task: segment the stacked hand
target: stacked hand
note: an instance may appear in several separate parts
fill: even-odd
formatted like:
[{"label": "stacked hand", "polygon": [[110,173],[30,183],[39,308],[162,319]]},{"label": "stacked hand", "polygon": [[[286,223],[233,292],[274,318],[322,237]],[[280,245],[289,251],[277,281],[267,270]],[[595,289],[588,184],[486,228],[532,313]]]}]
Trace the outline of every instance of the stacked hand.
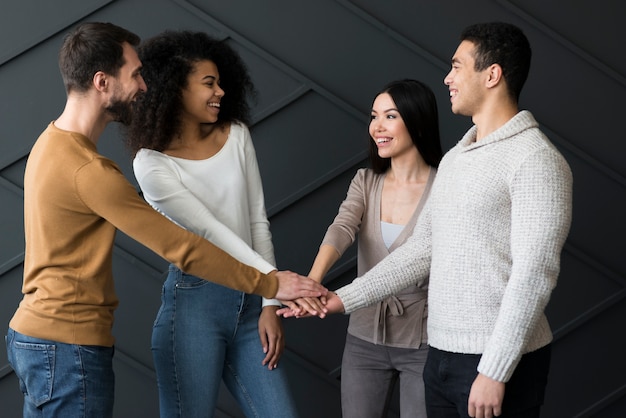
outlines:
[{"label": "stacked hand", "polygon": [[[306,311],[313,315],[324,311],[322,300],[325,300],[328,290],[317,282],[309,278],[290,271],[277,271],[276,275],[278,282],[278,289],[275,297],[285,304],[290,304],[299,314],[301,310],[296,303],[289,301],[293,299],[310,301],[304,303]],[[258,327],[260,340],[265,357],[261,363],[271,370],[275,369],[284,350],[285,343],[282,325],[279,319],[280,314],[276,306],[268,306],[263,308],[259,321]]]},{"label": "stacked hand", "polygon": [[323,296],[314,298],[310,297],[299,298],[292,301],[281,301],[286,307],[280,309],[275,313],[286,318],[293,317],[300,318],[313,316],[317,316],[321,318],[325,318],[327,314],[340,313],[344,313],[344,306],[339,297],[333,292],[328,292]]},{"label": "stacked hand", "polygon": [[289,301],[300,298],[317,298],[325,296],[327,294],[328,290],[319,283],[309,278],[290,271],[279,271],[275,274],[278,280],[278,290],[275,298],[281,301]]}]

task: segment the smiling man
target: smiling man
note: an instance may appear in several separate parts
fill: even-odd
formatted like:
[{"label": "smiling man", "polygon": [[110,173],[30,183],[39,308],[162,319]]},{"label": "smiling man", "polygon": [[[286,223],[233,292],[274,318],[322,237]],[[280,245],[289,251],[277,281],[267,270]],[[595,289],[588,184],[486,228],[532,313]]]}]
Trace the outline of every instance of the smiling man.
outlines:
[{"label": "smiling man", "polygon": [[572,176],[568,164],[544,134],[530,112],[518,109],[518,99],[530,69],[531,50],[527,38],[519,28],[503,22],[472,25],[463,31],[460,44],[452,59],[452,69],[445,79],[454,113],[471,117],[474,125],[442,159],[428,202],[411,238],[361,278],[329,295],[327,307],[329,313],[344,311],[348,313],[376,302],[410,285],[429,279],[428,339],[430,348],[424,372],[428,418],[477,417],[539,417],[549,370],[552,334],[544,312],[558,278],[561,251],[571,226]]},{"label": "smiling man", "polygon": [[33,146],[26,166],[24,184],[25,249],[23,299],[10,322],[6,341],[9,360],[19,380],[24,397],[23,417],[112,417],[114,392],[112,324],[114,312],[118,304],[112,274],[112,249],[117,228],[187,272],[234,289],[282,300],[323,295],[326,290],[316,282],[293,273],[272,271],[266,274],[239,262],[206,240],[181,228],[153,209],[142,199],[114,162],[98,154],[96,146],[101,133],[111,121],[128,122],[130,104],[147,89],[141,74],[141,63],[134,48],[139,42],[139,36],[110,23],[84,23],[66,36],[58,57],[67,95],[66,107],[56,121],[51,122]]}]

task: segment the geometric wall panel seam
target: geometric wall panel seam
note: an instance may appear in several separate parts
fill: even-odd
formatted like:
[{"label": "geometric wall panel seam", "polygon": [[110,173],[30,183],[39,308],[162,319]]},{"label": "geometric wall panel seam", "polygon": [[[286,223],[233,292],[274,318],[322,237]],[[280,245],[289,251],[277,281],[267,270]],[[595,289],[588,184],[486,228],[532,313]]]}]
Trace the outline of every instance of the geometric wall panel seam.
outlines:
[{"label": "geometric wall panel seam", "polygon": [[[2,4],[2,17],[0,21],[0,39],[4,40],[0,49],[0,65],[4,64],[53,36],[64,29],[108,4],[114,0],[87,1],[83,0],[69,0],[43,1],[23,0],[21,1],[7,1]],[[54,13],[54,19],[49,19],[54,9],[63,11],[63,13]],[[32,31],[35,27],[39,31]]]},{"label": "geometric wall panel seam", "polygon": [[573,255],[576,259],[597,272],[602,276],[609,279],[621,287],[619,291],[615,292],[590,308],[580,313],[573,319],[553,330],[554,338],[555,341],[563,337],[605,311],[626,299],[626,279],[596,261],[579,249],[567,241],[564,246],[563,251]]},{"label": "geometric wall panel seam", "polygon": [[510,1],[504,0],[494,0],[515,14],[530,25],[533,26],[550,38],[583,60],[621,85],[626,87],[626,77],[620,74],[615,70],[595,57],[556,32],[547,25],[541,22],[536,18],[532,16]]},{"label": "geometric wall panel seam", "polygon": [[565,140],[562,136],[558,134],[552,129],[538,120],[539,125],[543,127],[542,129],[554,144],[567,150],[578,157],[585,163],[597,171],[601,172],[605,176],[616,182],[616,183],[626,189],[626,177],[625,177],[614,169],[605,164],[577,146]]},{"label": "geometric wall panel seam", "polygon": [[390,27],[372,15],[348,0],[336,0],[336,2],[344,7],[352,13],[376,28],[386,36],[396,41],[438,68],[447,72],[449,69],[449,62],[444,61],[425,49],[394,30]]},{"label": "geometric wall panel seam", "polygon": [[0,178],[0,194],[2,197],[1,203],[3,208],[2,219],[0,226],[0,235],[3,239],[0,242],[0,274],[3,274],[21,264],[24,258],[23,223],[23,190],[1,177]]},{"label": "geometric wall panel seam", "polygon": [[246,38],[237,33],[230,28],[215,20],[205,12],[187,1],[181,0],[173,0],[190,11],[199,18],[206,21],[223,32],[228,34],[229,37],[241,44],[285,73],[304,84],[308,87],[332,102],[346,112],[351,114],[358,119],[361,115],[361,112],[324,88],[306,77],[296,70],[261,48]]}]

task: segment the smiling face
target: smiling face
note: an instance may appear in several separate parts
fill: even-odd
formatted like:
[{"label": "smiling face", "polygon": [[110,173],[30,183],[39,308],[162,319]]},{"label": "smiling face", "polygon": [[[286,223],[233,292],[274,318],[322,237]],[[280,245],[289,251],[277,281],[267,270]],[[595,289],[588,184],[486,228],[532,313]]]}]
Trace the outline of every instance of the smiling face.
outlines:
[{"label": "smiling face", "polygon": [[475,47],[473,43],[469,41],[463,41],[457,49],[452,59],[452,66],[451,70],[445,78],[444,83],[449,89],[452,111],[454,113],[468,116],[472,116],[478,113],[484,97],[484,81],[485,71],[475,71]]},{"label": "smiling face", "polygon": [[110,77],[111,83],[111,94],[105,109],[111,116],[116,121],[126,124],[130,123],[131,107],[131,103],[135,101],[140,94],[148,90],[141,74],[141,69],[142,65],[134,48],[129,43],[124,43],[123,47],[124,65],[119,69],[118,74],[114,77]]},{"label": "smiling face", "polygon": [[219,85],[219,74],[216,64],[211,61],[205,60],[194,63],[194,68],[187,78],[187,85],[183,90],[182,94],[183,110],[183,119],[190,123],[217,123],[220,109],[220,102],[225,93]]},{"label": "smiling face", "polygon": [[398,110],[394,101],[388,93],[382,93],[375,98],[371,112],[371,118],[369,126],[369,133],[378,148],[378,153],[381,158],[392,158],[397,157],[409,152],[416,150],[406,126]]}]

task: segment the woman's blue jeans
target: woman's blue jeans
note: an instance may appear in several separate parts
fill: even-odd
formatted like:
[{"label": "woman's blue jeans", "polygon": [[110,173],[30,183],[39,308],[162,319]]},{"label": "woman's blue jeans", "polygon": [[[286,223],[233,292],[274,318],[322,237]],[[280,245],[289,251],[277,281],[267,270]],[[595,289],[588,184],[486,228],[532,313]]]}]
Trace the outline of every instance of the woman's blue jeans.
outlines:
[{"label": "woman's blue jeans", "polygon": [[109,418],[113,416],[114,391],[114,375],[112,363],[114,348],[110,347],[77,345],[67,344],[30,337],[19,333],[9,328],[6,338],[8,359],[19,380],[20,388],[24,395],[24,403],[23,414],[24,418],[51,418],[55,417],[72,418]]},{"label": "woman's blue jeans", "polygon": [[169,273],[162,290],[162,304],[154,324],[152,339],[152,348],[159,389],[161,418],[185,417],[189,418],[213,416],[222,379],[247,417],[296,417],[297,415],[284,374],[280,367],[271,371],[261,363],[265,356],[258,335],[258,322],[261,306],[260,296],[245,294],[184,273],[174,266],[170,266]]}]

